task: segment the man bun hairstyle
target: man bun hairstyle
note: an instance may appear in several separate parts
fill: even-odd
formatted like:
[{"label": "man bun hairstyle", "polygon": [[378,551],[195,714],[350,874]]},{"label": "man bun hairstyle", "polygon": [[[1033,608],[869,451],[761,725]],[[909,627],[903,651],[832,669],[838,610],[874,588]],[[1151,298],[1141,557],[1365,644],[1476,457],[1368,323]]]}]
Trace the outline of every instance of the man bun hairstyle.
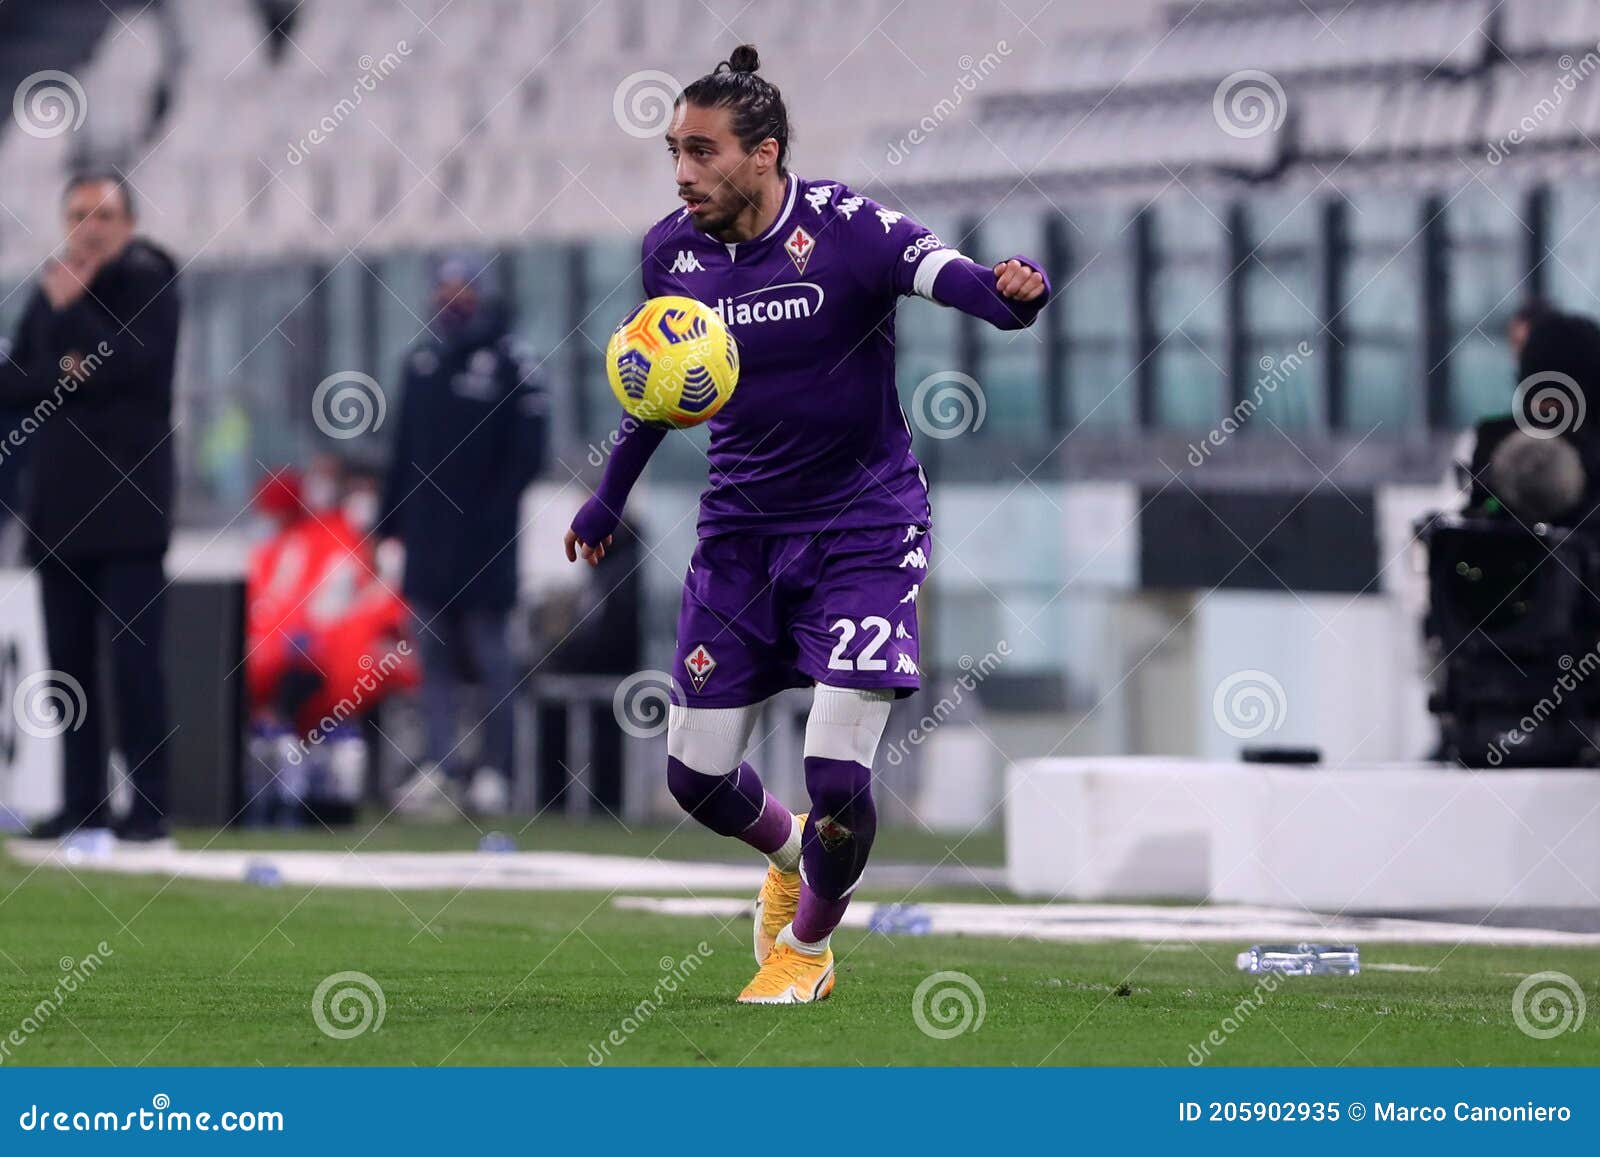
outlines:
[{"label": "man bun hairstyle", "polygon": [[688,84],[678,99],[701,108],[729,108],[732,130],[746,152],[752,151],[770,137],[778,143],[778,172],[787,175],[790,128],[786,107],[777,86],[758,75],[760,60],[756,46],[742,43],[711,72]]}]

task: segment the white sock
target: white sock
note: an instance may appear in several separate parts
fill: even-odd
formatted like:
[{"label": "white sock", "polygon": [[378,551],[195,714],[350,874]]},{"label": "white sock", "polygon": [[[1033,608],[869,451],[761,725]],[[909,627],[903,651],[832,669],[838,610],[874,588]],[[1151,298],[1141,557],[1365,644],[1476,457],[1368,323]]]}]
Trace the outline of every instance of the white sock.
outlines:
[{"label": "white sock", "polygon": [[801,840],[802,826],[797,817],[792,817],[792,825],[789,837],[781,847],[768,855],[770,863],[781,872],[792,873],[799,870],[801,851]]},{"label": "white sock", "polygon": [[807,942],[801,941],[794,935],[791,924],[785,926],[778,935],[777,940],[806,955],[815,956],[820,956],[828,951],[831,934],[816,942]]}]

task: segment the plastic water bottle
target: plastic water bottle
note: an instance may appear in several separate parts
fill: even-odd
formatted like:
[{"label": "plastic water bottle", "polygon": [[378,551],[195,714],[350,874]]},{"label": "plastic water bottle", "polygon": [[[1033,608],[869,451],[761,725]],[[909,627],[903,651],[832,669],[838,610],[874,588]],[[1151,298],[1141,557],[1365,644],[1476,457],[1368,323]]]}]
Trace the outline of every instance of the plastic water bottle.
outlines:
[{"label": "plastic water bottle", "polygon": [[355,727],[344,723],[331,734],[327,743],[328,756],[327,767],[330,789],[334,799],[353,804],[360,802],[367,773],[367,744]]},{"label": "plastic water bottle", "polygon": [[246,864],[244,875],[244,882],[254,885],[272,887],[280,885],[282,881],[281,871],[272,862],[262,859],[253,859]]},{"label": "plastic water bottle", "polygon": [[1293,945],[1257,945],[1237,955],[1237,965],[1240,970],[1251,973],[1277,972],[1287,975],[1355,975],[1360,973],[1359,952],[1357,946],[1302,943]]},{"label": "plastic water bottle", "polygon": [[478,843],[478,852],[489,853],[508,853],[517,851],[517,846],[513,837],[504,833],[496,831],[491,831],[483,836]]},{"label": "plastic water bottle", "polygon": [[869,931],[890,935],[925,935],[931,932],[932,924],[930,915],[920,905],[891,903],[878,905],[869,916]]}]

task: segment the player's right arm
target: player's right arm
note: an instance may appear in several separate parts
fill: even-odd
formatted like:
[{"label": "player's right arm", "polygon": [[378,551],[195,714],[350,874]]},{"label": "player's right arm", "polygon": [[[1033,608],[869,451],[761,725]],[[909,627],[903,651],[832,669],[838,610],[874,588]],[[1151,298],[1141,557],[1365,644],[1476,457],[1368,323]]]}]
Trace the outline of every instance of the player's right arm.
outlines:
[{"label": "player's right arm", "polygon": [[[581,507],[564,537],[564,550],[569,561],[577,561],[579,556],[595,566],[604,556],[619,522],[629,494],[649,460],[668,432],[668,427],[643,422],[625,413],[615,433],[610,440],[611,449],[599,484],[590,499]],[[641,277],[646,299],[669,292],[660,283],[662,263],[655,254],[682,211],[678,210],[660,221],[646,233],[641,246]]]},{"label": "player's right arm", "polygon": [[599,484],[590,499],[581,507],[564,537],[565,554],[569,561],[576,561],[580,553],[585,561],[595,566],[604,556],[632,488],[668,431],[666,427],[647,424],[625,414],[612,441],[612,449]]},{"label": "player's right arm", "polygon": [[[611,438],[611,453],[593,497],[583,503],[566,534],[566,561],[577,562],[580,554],[591,567],[599,564],[611,542],[611,535],[622,518],[622,507],[627,507],[627,495],[667,433],[667,427],[640,421],[626,412]],[[683,210],[675,210],[649,229],[641,246],[638,268],[647,299],[671,292],[660,281],[665,266],[658,254]]]}]

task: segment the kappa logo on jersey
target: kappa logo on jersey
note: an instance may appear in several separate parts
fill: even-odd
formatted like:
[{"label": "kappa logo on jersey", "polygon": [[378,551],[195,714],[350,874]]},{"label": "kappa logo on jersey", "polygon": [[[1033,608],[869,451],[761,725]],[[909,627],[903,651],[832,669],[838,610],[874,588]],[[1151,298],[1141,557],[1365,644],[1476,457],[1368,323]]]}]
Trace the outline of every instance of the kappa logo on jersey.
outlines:
[{"label": "kappa logo on jersey", "polygon": [[803,273],[814,248],[815,241],[807,231],[797,226],[785,242],[784,247],[793,261],[799,273]]},{"label": "kappa logo on jersey", "polygon": [[848,221],[852,219],[855,212],[859,210],[865,202],[865,198],[859,195],[855,195],[839,203],[836,211]]},{"label": "kappa logo on jersey", "polygon": [[908,655],[901,653],[896,661],[895,673],[918,675],[920,674],[916,664]]},{"label": "kappa logo on jersey", "polygon": [[704,644],[699,644],[685,659],[685,664],[695,691],[700,692],[718,664]]},{"label": "kappa logo on jersey", "polygon": [[682,274],[704,271],[703,267],[694,253],[686,250],[679,250],[668,272]]},{"label": "kappa logo on jersey", "polygon": [[806,200],[812,207],[819,214],[831,198],[837,186],[831,185],[819,185],[811,188],[806,194]]},{"label": "kappa logo on jersey", "polygon": [[905,554],[900,564],[900,568],[912,567],[920,569],[927,569],[928,562],[925,550],[919,546]]},{"label": "kappa logo on jersey", "polygon": [[902,219],[905,214],[901,212],[880,207],[876,212],[877,218],[883,225],[886,234],[890,232],[893,225]]},{"label": "kappa logo on jersey", "polygon": [[902,544],[913,541],[918,536],[922,533],[922,528],[915,524],[907,526],[902,542]]}]

